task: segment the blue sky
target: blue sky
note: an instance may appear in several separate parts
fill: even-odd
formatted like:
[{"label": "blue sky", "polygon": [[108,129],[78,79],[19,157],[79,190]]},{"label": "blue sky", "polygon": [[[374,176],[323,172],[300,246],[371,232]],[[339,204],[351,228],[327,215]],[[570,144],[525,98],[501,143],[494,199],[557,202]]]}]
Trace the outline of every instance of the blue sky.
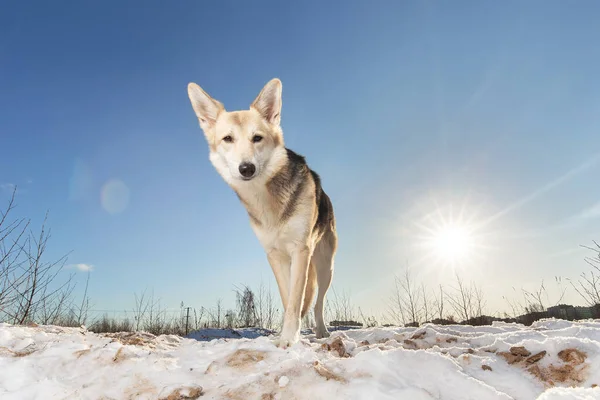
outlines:
[{"label": "blue sky", "polygon": [[580,245],[600,239],[600,187],[597,182],[600,171],[600,50],[597,45],[599,3],[586,1],[573,8],[562,2],[331,2],[327,3],[223,2],[68,2],[50,2],[6,3],[0,16],[0,195],[4,201],[11,184],[19,187],[17,214],[39,223],[48,209],[53,235],[48,254],[54,258],[72,250],[69,263],[94,265],[89,291],[96,309],[132,308],[133,293],[152,287],[167,307],[213,305],[219,297],[233,306],[233,285],[270,283],[275,293],[275,283],[261,247],[249,227],[244,209],[208,161],[208,150],[186,94],[186,83],[194,81],[231,109],[246,108],[270,78],[279,77],[283,83],[282,123],[287,146],[306,156],[310,165],[319,173],[336,209],[340,241],[333,287],[347,292],[364,311],[379,314],[389,295],[393,275],[407,264],[429,285],[447,281],[452,269],[416,244],[443,219],[467,220],[478,226],[474,234],[482,246],[457,268],[485,288],[491,313],[507,306],[501,296],[512,294],[511,286],[532,288],[556,276],[573,277],[586,270]]}]

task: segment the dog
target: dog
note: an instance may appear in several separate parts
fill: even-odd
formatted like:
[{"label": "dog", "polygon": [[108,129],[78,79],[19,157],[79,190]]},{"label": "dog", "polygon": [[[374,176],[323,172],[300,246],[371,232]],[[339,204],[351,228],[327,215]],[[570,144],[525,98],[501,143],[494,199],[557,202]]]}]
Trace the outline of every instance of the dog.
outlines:
[{"label": "dog", "polygon": [[314,313],[316,326],[314,333],[318,339],[330,336],[323,317],[325,296],[333,278],[334,260],[338,242],[332,203],[327,194],[323,191],[319,175],[309,168],[304,157],[285,147],[281,125],[282,83],[278,78],[274,78],[265,85],[247,110],[226,111],[222,103],[214,99],[194,82],[188,84],[188,95],[193,109],[208,143],[210,160],[215,169],[236,194],[248,213],[250,224],[263,248],[276,279],[284,310],[283,325],[276,346],[287,348],[300,340],[301,318],[306,315],[317,291]]}]

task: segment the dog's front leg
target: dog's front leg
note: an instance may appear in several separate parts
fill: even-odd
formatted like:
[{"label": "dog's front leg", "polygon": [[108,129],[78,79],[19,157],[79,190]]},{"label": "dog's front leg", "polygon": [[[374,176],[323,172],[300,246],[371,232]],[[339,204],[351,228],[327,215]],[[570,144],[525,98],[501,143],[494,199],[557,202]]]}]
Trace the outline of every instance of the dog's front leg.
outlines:
[{"label": "dog's front leg", "polygon": [[289,298],[290,274],[290,257],[285,253],[277,249],[272,249],[266,253],[270,265],[275,276],[284,310],[284,314],[287,307],[287,302]]},{"label": "dog's front leg", "polygon": [[288,347],[299,341],[301,317],[300,317],[305,293],[310,257],[310,251],[308,246],[300,246],[291,253],[291,275],[289,295],[286,309],[285,310],[283,326],[279,344],[280,347]]}]

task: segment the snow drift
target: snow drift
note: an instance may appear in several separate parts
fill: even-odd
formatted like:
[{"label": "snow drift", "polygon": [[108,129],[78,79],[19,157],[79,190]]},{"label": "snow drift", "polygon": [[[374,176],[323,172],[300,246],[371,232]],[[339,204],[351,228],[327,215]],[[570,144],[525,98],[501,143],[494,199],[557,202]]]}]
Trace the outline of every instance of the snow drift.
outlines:
[{"label": "snow drift", "polygon": [[0,398],[5,399],[208,399],[452,399],[460,400],[511,399],[600,399],[600,332],[600,320],[573,322],[556,320],[541,320],[530,326],[500,323],[483,327],[426,325],[419,328],[377,328],[335,331],[329,339],[316,340],[313,335],[305,335],[301,342],[286,350],[275,347],[270,338],[254,333],[253,339],[244,338],[245,334],[232,334],[236,339],[221,338],[207,341],[206,335],[199,335],[199,340],[174,336],[155,336],[145,333],[94,334],[82,328],[64,328],[52,326],[16,326],[0,323]]}]

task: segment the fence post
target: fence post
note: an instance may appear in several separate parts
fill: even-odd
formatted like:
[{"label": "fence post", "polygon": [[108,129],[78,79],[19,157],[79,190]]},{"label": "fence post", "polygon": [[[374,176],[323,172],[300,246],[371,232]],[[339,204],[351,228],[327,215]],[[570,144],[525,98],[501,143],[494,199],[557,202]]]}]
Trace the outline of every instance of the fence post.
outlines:
[{"label": "fence post", "polygon": [[186,336],[188,335],[189,331],[188,332],[189,322],[189,315],[190,307],[186,307],[186,318],[185,331]]}]

